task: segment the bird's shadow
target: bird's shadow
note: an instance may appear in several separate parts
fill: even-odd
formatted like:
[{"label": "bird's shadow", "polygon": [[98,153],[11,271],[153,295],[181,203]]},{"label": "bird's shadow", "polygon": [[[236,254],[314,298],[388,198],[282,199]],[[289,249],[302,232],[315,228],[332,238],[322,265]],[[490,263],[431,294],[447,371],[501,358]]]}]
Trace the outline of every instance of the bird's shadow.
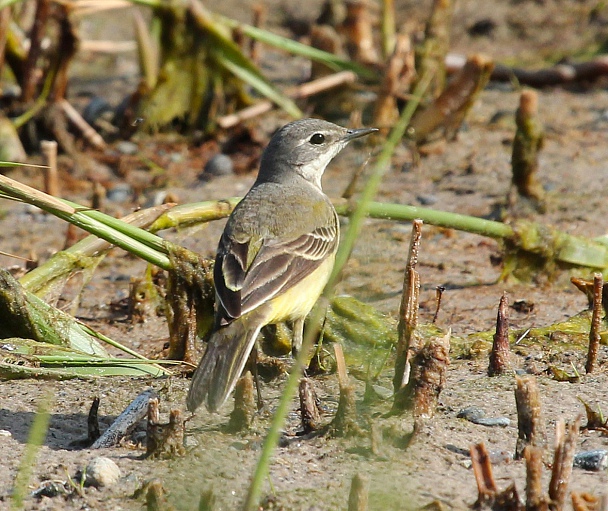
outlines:
[{"label": "bird's shadow", "polygon": [[[77,450],[83,447],[82,441],[87,438],[87,425],[88,415],[81,413],[68,414],[64,413],[51,414],[44,445],[54,450]],[[13,439],[23,444],[27,443],[29,435],[36,413],[29,411],[16,411],[0,408],[0,430],[9,431]],[[99,416],[100,428],[102,432],[115,420],[117,416]]]}]

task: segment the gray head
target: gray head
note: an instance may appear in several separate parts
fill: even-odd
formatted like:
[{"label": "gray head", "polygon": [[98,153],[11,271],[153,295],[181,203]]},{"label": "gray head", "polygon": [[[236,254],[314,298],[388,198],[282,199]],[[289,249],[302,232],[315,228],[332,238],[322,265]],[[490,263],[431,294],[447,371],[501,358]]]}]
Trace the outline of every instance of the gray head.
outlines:
[{"label": "gray head", "polygon": [[284,126],[274,134],[263,154],[258,178],[258,182],[273,181],[284,176],[286,172],[294,172],[321,189],[321,177],[328,163],[352,140],[378,130],[372,128],[356,129],[347,129],[323,120],[310,118],[294,121]]}]

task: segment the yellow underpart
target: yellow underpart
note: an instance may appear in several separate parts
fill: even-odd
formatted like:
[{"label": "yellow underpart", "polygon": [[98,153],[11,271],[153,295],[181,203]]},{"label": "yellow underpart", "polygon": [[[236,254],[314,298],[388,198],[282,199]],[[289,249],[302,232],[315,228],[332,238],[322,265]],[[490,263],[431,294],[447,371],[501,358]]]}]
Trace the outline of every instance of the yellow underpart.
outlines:
[{"label": "yellow underpart", "polygon": [[273,299],[269,302],[270,308],[269,317],[265,324],[272,324],[283,321],[290,320],[294,320],[306,317],[313,307],[321,294],[328,280],[334,265],[335,254],[332,254],[312,273],[292,288]]}]

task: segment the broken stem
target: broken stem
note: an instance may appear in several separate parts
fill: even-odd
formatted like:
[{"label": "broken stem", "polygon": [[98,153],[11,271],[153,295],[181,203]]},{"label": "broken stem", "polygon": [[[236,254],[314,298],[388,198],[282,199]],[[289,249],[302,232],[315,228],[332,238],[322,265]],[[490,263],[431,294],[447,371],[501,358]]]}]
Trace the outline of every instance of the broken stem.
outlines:
[{"label": "broken stem", "polygon": [[408,382],[409,376],[409,360],[412,354],[420,349],[420,340],[416,336],[416,330],[418,319],[418,310],[420,290],[420,277],[416,269],[419,254],[422,224],[421,220],[414,220],[412,224],[412,232],[405,272],[399,316],[398,333],[398,340],[396,350],[395,373],[393,380],[393,388],[396,396]]},{"label": "broken stem", "polygon": [[594,273],[593,290],[593,309],[591,322],[587,360],[585,368],[587,373],[591,373],[596,369],[599,346],[601,339],[600,333],[603,308],[602,306],[603,296],[603,278],[601,273]]},{"label": "broken stem", "polygon": [[496,376],[504,374],[510,369],[510,364],[509,360],[510,356],[509,335],[508,300],[506,293],[501,297],[498,309],[496,327],[496,332],[493,338],[493,344],[489,359],[488,376]]}]

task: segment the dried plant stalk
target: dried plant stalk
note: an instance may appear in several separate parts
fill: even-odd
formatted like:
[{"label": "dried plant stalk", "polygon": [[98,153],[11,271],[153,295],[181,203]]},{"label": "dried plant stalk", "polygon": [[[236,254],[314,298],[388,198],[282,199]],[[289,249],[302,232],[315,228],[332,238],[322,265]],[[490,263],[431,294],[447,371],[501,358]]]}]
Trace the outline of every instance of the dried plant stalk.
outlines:
[{"label": "dried plant stalk", "polygon": [[516,377],[516,384],[515,395],[518,417],[518,439],[516,444],[515,459],[522,459],[525,446],[529,445],[545,449],[546,445],[546,433],[544,421],[542,414],[540,396],[535,376],[525,376],[523,377]]},{"label": "dried plant stalk", "polygon": [[147,432],[147,444],[146,455],[154,458],[163,459],[170,459],[178,456],[182,456],[186,453],[184,443],[185,423],[181,410],[171,410],[168,424],[161,424],[159,420],[158,407],[158,400],[151,400],[150,405],[155,405],[156,411],[151,411],[148,417]]},{"label": "dried plant stalk", "polygon": [[493,500],[497,492],[497,488],[492,471],[489,454],[484,443],[474,444],[470,449],[470,455],[474,474],[478,490],[478,498],[474,507],[481,507],[483,504]]},{"label": "dried plant stalk", "polygon": [[428,139],[430,135],[438,129],[442,129],[446,138],[450,139],[455,136],[466,114],[489,80],[494,64],[490,59],[482,55],[472,55],[460,72],[453,78],[445,89],[427,108],[417,111],[410,124],[408,131],[409,135],[417,142],[421,143]]},{"label": "dried plant stalk", "polygon": [[100,397],[95,396],[91,405],[88,416],[87,423],[87,428],[88,432],[87,437],[87,445],[93,444],[101,435],[99,427],[98,413],[100,401]]},{"label": "dried plant stalk", "polygon": [[399,114],[397,103],[397,95],[407,91],[415,75],[414,53],[409,35],[403,34],[399,34],[394,45],[394,50],[389,58],[384,71],[384,77],[382,81],[374,109],[373,124],[385,131],[397,121]]},{"label": "dried plant stalk", "polygon": [[[342,86],[355,82],[357,78],[355,73],[350,71],[343,71],[333,74],[325,75],[314,80],[303,84],[287,91],[287,95],[295,99],[305,98],[337,87]],[[228,129],[245,121],[263,114],[274,108],[274,103],[268,100],[261,100],[253,105],[245,108],[235,113],[217,118],[217,125],[224,129]]]},{"label": "dried plant stalk", "polygon": [[107,146],[101,135],[89,124],[67,100],[63,99],[58,103],[69,120],[73,123],[75,127],[79,129],[85,139],[96,149],[101,150],[105,150]]},{"label": "dried plant stalk", "polygon": [[[254,27],[261,28],[264,26],[266,19],[267,13],[266,6],[260,3],[257,3],[252,6],[253,16],[252,24]],[[257,65],[259,64],[261,57],[261,47],[260,42],[254,39],[251,39],[249,45],[249,54],[252,61]]]},{"label": "dried plant stalk", "polygon": [[512,147],[512,183],[519,195],[542,203],[544,196],[544,191],[537,174],[539,165],[538,160],[538,153],[543,148],[544,134],[542,126],[538,119],[538,95],[536,91],[526,90],[521,93],[519,107],[516,113],[516,122],[517,128]]},{"label": "dried plant stalk", "polygon": [[[342,55],[344,52],[340,36],[334,27],[325,24],[323,25],[313,25],[311,29],[310,38],[310,45],[314,48],[336,55]],[[311,80],[319,79],[334,72],[331,68],[321,62],[316,61],[312,61],[311,66]]]},{"label": "dried plant stalk", "polygon": [[357,422],[357,412],[356,408],[354,386],[350,383],[347,371],[342,348],[340,344],[335,343],[334,347],[340,391],[339,404],[334,418],[331,425],[331,429],[334,435],[339,436],[347,436],[361,434],[361,429]]},{"label": "dried plant stalk", "polygon": [[411,379],[402,395],[403,401],[399,402],[399,396],[395,397],[396,408],[407,407],[410,400],[413,408],[414,418],[419,419],[428,419],[434,416],[441,391],[445,385],[447,369],[449,365],[449,355],[451,330],[443,337],[430,339],[421,350],[415,354],[411,361]]},{"label": "dried plant stalk", "polygon": [[409,360],[412,354],[420,350],[420,339],[416,332],[418,317],[418,310],[420,287],[420,277],[416,269],[420,247],[422,220],[414,220],[412,224],[412,233],[405,273],[402,298],[400,308],[398,330],[398,339],[396,351],[395,374],[393,380],[393,386],[395,394],[399,392],[407,385],[409,377]]},{"label": "dried plant stalk", "polygon": [[367,478],[357,473],[352,480],[348,504],[348,511],[367,511],[368,505],[369,482]]},{"label": "dried plant stalk", "polygon": [[444,90],[446,77],[445,60],[449,49],[450,41],[451,24],[454,6],[452,0],[434,0],[431,15],[425,29],[425,35],[423,43],[416,53],[416,68],[420,77],[430,72],[433,77],[432,81],[428,89],[428,94],[430,98],[435,98]]},{"label": "dried plant stalk", "polygon": [[37,64],[40,56],[45,30],[50,11],[51,0],[38,0],[36,4],[36,10],[34,23],[29,36],[30,46],[24,68],[21,99],[25,103],[29,103],[34,99],[40,75],[38,72]]},{"label": "dried plant stalk", "polygon": [[301,421],[304,433],[309,433],[315,431],[320,427],[321,419],[319,409],[317,405],[317,400],[313,385],[311,380],[307,378],[301,378],[299,386],[299,393],[300,407]]},{"label": "dried plant stalk", "polygon": [[250,429],[254,419],[256,411],[256,401],[254,395],[254,382],[253,377],[250,371],[247,371],[237,382],[235,388],[235,406],[230,416],[229,425],[229,429],[234,432],[238,432]]},{"label": "dried plant stalk", "polygon": [[341,27],[341,30],[346,40],[346,47],[351,59],[362,64],[373,64],[379,62],[379,57],[374,44],[373,29],[370,13],[366,2],[358,0],[351,0],[346,5],[346,17]]},{"label": "dried plant stalk", "polygon": [[45,141],[47,140],[41,142],[41,148],[44,158],[46,167],[44,170],[44,192],[55,197],[60,197],[60,189],[57,164],[57,141]]},{"label": "dried plant stalk", "polygon": [[542,488],[542,481],[543,461],[544,449],[529,445],[524,448],[524,456],[526,463],[526,511],[548,511],[548,497]]},{"label": "dried plant stalk", "polygon": [[592,317],[589,338],[589,343],[586,366],[586,372],[591,373],[596,369],[599,346],[601,339],[600,335],[603,307],[603,277],[601,273],[594,273],[593,290],[593,302]]},{"label": "dried plant stalk", "polygon": [[504,490],[498,491],[493,475],[488,452],[483,443],[479,443],[471,447],[470,452],[473,469],[478,489],[478,498],[472,507],[475,509],[487,509],[509,511],[522,511],[519,496],[514,483],[510,485]]},{"label": "dried plant stalk", "polygon": [[496,329],[493,339],[493,344],[489,359],[488,376],[496,376],[504,374],[510,370],[510,357],[509,334],[508,301],[506,293],[500,299],[497,316]]},{"label": "dried plant stalk", "polygon": [[572,471],[576,445],[579,433],[581,419],[579,415],[574,422],[566,427],[563,420],[559,420],[556,425],[556,429],[555,448],[551,480],[549,486],[549,496],[551,500],[550,509],[553,511],[560,511],[564,509],[570,478]]}]

